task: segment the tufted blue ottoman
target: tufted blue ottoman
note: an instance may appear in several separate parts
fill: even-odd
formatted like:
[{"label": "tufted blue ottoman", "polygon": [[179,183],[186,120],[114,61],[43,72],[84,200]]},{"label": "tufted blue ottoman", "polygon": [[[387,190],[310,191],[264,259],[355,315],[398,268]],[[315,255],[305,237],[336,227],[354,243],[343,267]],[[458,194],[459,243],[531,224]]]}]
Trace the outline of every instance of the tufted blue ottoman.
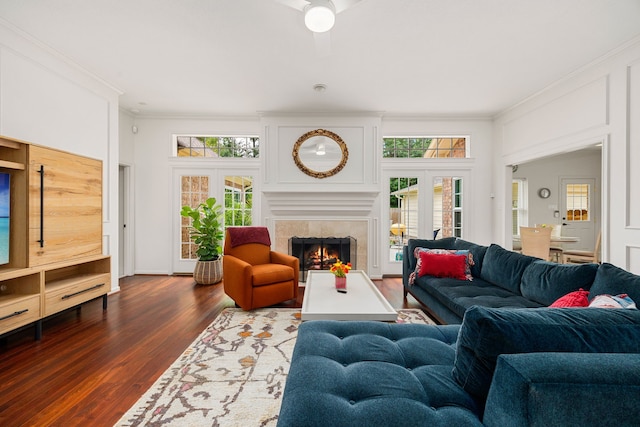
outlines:
[{"label": "tufted blue ottoman", "polygon": [[310,321],[300,326],[277,426],[419,426],[481,426],[479,419],[480,410],[474,401],[455,381],[452,376],[459,325],[445,326],[364,322]]}]

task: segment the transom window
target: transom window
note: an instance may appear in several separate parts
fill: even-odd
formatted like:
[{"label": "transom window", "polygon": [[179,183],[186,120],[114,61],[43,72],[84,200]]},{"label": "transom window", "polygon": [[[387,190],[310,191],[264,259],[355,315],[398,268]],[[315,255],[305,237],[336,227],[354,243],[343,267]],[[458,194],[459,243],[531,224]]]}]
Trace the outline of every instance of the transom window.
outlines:
[{"label": "transom window", "polygon": [[259,158],[259,137],[255,136],[205,136],[183,135],[175,135],[176,156],[181,157],[229,158]]},{"label": "transom window", "polygon": [[463,158],[467,157],[467,137],[405,137],[401,138],[395,137],[387,137],[383,139],[383,158]]}]

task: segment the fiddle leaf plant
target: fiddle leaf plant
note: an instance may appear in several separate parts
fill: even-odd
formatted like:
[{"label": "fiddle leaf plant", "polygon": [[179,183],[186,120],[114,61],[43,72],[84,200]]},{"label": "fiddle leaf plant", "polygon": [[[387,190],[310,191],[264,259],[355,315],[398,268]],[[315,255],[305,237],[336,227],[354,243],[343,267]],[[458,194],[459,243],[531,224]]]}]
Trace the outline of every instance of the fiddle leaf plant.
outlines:
[{"label": "fiddle leaf plant", "polygon": [[190,234],[191,238],[197,246],[196,254],[200,261],[208,261],[217,260],[220,256],[222,252],[222,248],[221,243],[223,239],[223,211],[222,206],[218,204],[215,198],[211,197],[204,202],[200,204],[195,208],[188,206],[183,206],[180,214],[184,217],[188,217],[192,219]]}]

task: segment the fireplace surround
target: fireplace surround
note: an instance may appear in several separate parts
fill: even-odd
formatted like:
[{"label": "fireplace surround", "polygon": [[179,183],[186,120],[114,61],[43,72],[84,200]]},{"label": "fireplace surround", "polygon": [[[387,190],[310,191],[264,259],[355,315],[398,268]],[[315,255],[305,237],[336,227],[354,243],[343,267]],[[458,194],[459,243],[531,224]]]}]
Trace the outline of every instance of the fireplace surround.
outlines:
[{"label": "fireplace surround", "polygon": [[305,283],[307,274],[309,270],[328,270],[338,259],[345,263],[351,263],[353,268],[356,269],[357,257],[357,242],[355,238],[350,236],[346,237],[299,237],[295,236],[290,238],[288,242],[289,250],[289,254],[297,257],[300,261],[300,281]]}]

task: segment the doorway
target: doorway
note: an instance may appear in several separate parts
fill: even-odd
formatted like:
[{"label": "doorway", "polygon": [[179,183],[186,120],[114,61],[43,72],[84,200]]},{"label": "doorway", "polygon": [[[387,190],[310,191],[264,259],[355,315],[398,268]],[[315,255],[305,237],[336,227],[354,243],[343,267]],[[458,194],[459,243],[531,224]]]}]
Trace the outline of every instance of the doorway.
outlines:
[{"label": "doorway", "polygon": [[[603,203],[606,196],[601,190],[603,186],[603,169],[607,163],[603,161],[604,152],[601,144],[594,143],[575,151],[553,155],[521,163],[512,168],[512,190],[516,182],[525,184],[518,186],[524,194],[518,194],[519,203],[515,204],[515,193],[511,198],[512,209],[509,215],[511,224],[515,223],[516,205],[518,218],[524,222],[517,225],[532,226],[543,223],[548,226],[561,225],[561,235],[579,238],[576,243],[562,243],[563,249],[593,250],[596,237],[602,230],[606,213]],[[517,234],[517,228],[512,228],[513,234]]]},{"label": "doorway", "polygon": [[119,279],[133,274],[133,266],[131,262],[131,233],[132,227],[130,223],[131,214],[130,216],[131,180],[131,166],[121,164],[119,167],[118,186],[119,190],[118,205],[118,275]]}]

